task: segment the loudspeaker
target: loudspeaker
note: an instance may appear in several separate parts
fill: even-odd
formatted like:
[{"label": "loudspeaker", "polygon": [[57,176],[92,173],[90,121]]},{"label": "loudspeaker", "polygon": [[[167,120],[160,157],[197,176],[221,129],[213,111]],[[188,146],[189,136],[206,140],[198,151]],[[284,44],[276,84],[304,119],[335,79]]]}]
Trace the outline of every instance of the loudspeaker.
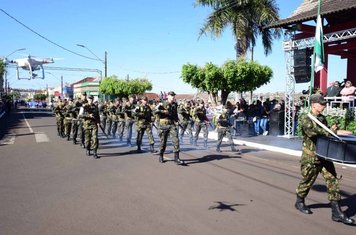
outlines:
[{"label": "loudspeaker", "polygon": [[309,82],[311,78],[311,55],[313,54],[313,50],[310,48],[306,48],[304,49],[300,49],[294,50],[294,76],[296,83],[302,83]]}]

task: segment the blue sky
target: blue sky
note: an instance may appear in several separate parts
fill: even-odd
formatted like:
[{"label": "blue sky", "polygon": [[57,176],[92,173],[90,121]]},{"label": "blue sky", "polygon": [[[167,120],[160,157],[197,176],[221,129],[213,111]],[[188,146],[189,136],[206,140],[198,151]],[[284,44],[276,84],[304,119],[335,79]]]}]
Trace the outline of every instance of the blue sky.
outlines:
[{"label": "blue sky", "polygon": [[[128,75],[132,78],[146,78],[153,83],[153,92],[174,90],[178,93],[191,93],[195,91],[191,86],[182,82],[180,75],[182,65],[188,63],[203,65],[209,61],[221,66],[227,59],[235,59],[234,40],[230,29],[226,29],[222,37],[214,40],[209,35],[198,38],[199,29],[212,9],[194,6],[194,0],[169,1],[165,0],[115,0],[88,1],[80,0],[65,0],[59,1],[37,0],[32,4],[25,0],[9,1],[2,1],[0,8],[42,36],[67,49],[89,57],[93,57],[87,49],[75,45],[83,44],[103,60],[105,51],[108,53],[108,75],[116,75],[120,78],[124,78]],[[41,57],[62,58],[49,66],[98,69],[104,71],[104,65],[100,61],[90,60],[71,53],[51,43],[32,32],[0,11],[1,33],[0,56],[4,56],[22,47],[27,49],[16,53],[8,59],[15,59],[23,57],[29,54]],[[285,91],[285,75],[286,71],[285,60],[281,39],[274,41],[272,54],[266,57],[259,42],[255,50],[254,58],[261,64],[270,66],[274,72],[274,76],[269,84],[260,88],[255,92],[266,92]],[[65,82],[72,83],[87,76],[98,76],[98,74],[90,72],[50,71],[44,80],[17,80],[15,70],[10,68],[8,72],[8,78],[12,87],[20,88],[43,88],[47,85],[51,87],[60,85],[60,77],[63,76]],[[336,57],[329,57],[329,80],[340,80],[346,76],[346,65],[344,61]],[[302,0],[277,0],[281,18],[286,18],[299,6]],[[306,83],[296,86],[297,92],[308,87]]]}]

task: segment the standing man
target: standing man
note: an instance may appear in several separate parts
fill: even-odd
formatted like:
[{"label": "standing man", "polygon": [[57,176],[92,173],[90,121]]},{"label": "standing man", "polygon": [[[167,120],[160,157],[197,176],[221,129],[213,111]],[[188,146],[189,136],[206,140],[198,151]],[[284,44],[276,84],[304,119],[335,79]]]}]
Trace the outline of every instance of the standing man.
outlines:
[{"label": "standing man", "polygon": [[137,125],[137,136],[136,140],[137,146],[137,151],[141,152],[142,139],[145,131],[146,131],[149,140],[150,148],[151,153],[154,153],[154,138],[152,132],[152,112],[151,108],[148,104],[148,98],[144,96],[141,99],[141,105],[137,107],[136,111]]},{"label": "standing man", "polygon": [[120,105],[118,106],[116,110],[116,114],[118,118],[118,132],[117,130],[120,143],[123,139],[123,135],[125,128],[125,116],[124,107],[126,103],[126,99],[122,99],[124,100],[120,101]]},{"label": "standing man", "polygon": [[133,95],[129,95],[128,100],[124,108],[125,118],[126,124],[125,122],[126,129],[127,145],[130,146],[131,146],[132,132],[134,130],[132,130],[134,122],[134,119],[133,112],[135,108],[135,103],[134,105],[135,98]]},{"label": "standing man", "polygon": [[[80,135],[81,147],[84,148],[85,148],[85,134],[84,125],[83,127],[84,120],[82,116],[80,115],[79,116],[79,123]],[[82,111],[84,110],[84,106],[87,105],[88,102],[87,97],[87,93],[85,92],[83,93],[82,94],[80,108],[80,109],[79,113],[81,114],[81,109]]]},{"label": "standing man", "polygon": [[229,142],[231,147],[231,151],[235,152],[236,151],[233,140],[231,134],[231,126],[230,119],[228,114],[228,110],[226,106],[225,105],[222,111],[222,112],[217,119],[217,130],[218,136],[216,152],[222,152],[220,148],[222,141],[225,136],[229,139]]},{"label": "standing man", "polygon": [[177,124],[178,126],[178,119],[177,104],[175,101],[175,94],[172,90],[168,94],[167,101],[157,106],[156,111],[159,117],[160,141],[159,163],[163,163],[164,161],[163,157],[166,147],[167,140],[169,133],[171,138],[174,149],[174,159],[177,165],[181,165],[184,163],[179,157],[180,147],[179,149],[178,129]]},{"label": "standing man", "polygon": [[64,118],[64,102],[61,101],[63,100],[58,100],[57,104],[54,110],[54,111],[56,118],[57,128],[57,132],[58,136],[59,136],[63,138],[64,136],[64,126],[63,122]]},{"label": "standing man", "polygon": [[97,152],[98,146],[98,125],[100,121],[100,117],[99,113],[98,108],[93,102],[94,96],[90,95],[88,100],[88,104],[85,105],[84,108],[83,116],[84,122],[83,124],[85,132],[85,139],[86,153],[89,157],[90,151],[93,150],[93,156],[94,158],[98,158]]},{"label": "standing man", "polygon": [[[312,214],[312,212],[305,204],[305,198],[308,194],[319,173],[321,173],[326,183],[328,199],[331,203],[332,215],[332,220],[338,222],[342,222],[346,224],[353,224],[354,220],[348,217],[340,210],[339,201],[341,199],[339,185],[339,180],[333,162],[320,158],[316,154],[316,141],[319,136],[329,136],[329,133],[321,127],[314,121],[306,115],[301,117],[300,125],[302,129],[303,141],[303,149],[301,159],[301,170],[302,178],[296,190],[297,198],[295,205],[296,209],[306,214]],[[326,125],[327,125],[326,117],[321,114],[325,107],[327,102],[320,94],[315,94],[310,97],[311,107],[311,114],[321,122]],[[337,129],[337,125],[335,123],[330,129],[336,133]]]},{"label": "standing man", "polygon": [[200,131],[203,130],[204,144],[204,148],[207,148],[208,136],[208,126],[209,120],[207,117],[203,99],[198,102],[198,106],[194,109],[193,114],[194,119],[195,123],[196,130],[194,138],[194,145],[197,146],[197,143],[199,136]]}]

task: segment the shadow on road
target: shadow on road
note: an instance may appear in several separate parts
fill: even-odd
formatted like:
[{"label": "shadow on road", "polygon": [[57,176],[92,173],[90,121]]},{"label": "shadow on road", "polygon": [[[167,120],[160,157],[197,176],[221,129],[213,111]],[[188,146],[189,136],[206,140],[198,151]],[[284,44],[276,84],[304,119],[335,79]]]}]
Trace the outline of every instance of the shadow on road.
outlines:
[{"label": "shadow on road", "polygon": [[184,159],[184,163],[187,165],[199,163],[203,163],[212,161],[219,160],[235,158],[241,158],[240,156],[232,155],[215,154],[213,155],[207,155],[199,158],[193,159]]},{"label": "shadow on road", "polygon": [[[347,216],[351,217],[356,215],[356,194],[352,194],[348,192],[341,190],[340,193],[343,198],[344,196],[344,198],[340,200],[340,206],[344,207],[345,206],[348,208],[344,211]],[[327,192],[327,189],[325,185],[315,184],[311,189],[319,192]],[[330,203],[318,203],[316,204],[312,204],[308,206],[311,208],[330,208]]]},{"label": "shadow on road", "polygon": [[233,207],[244,206],[247,204],[237,204],[239,203],[234,204],[226,203],[228,202],[215,201],[216,205],[211,206],[210,205],[209,210],[218,210],[222,212],[223,211],[235,211],[239,212]]}]

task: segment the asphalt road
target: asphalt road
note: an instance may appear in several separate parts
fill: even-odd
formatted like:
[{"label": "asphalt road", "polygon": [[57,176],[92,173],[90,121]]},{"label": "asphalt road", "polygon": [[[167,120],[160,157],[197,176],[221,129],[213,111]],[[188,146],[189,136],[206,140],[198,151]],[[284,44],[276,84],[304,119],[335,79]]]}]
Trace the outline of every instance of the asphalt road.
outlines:
[{"label": "asphalt road", "polygon": [[[209,141],[209,150],[193,147],[188,144],[181,144],[181,158],[186,161],[186,166],[177,166],[171,161],[162,164],[158,163],[158,156],[148,152],[137,154],[134,147],[128,147],[116,140],[100,137],[99,160],[86,156],[84,150],[56,135],[55,119],[50,113],[38,112],[15,113],[0,120],[0,234],[163,234],[200,234],[205,235],[214,234],[324,234],[356,234],[356,228],[331,221],[331,215],[324,182],[320,175],[306,201],[315,213],[311,215],[302,214],[294,208],[295,190],[300,178],[298,157],[240,146],[242,155],[231,153],[227,145],[223,146],[223,153],[215,153],[215,141]],[[341,182],[342,198],[341,207],[350,216],[356,216],[356,169],[337,165],[337,172],[343,176]],[[168,160],[173,158],[172,147],[168,146],[166,156]],[[148,150],[147,138],[143,148]],[[156,136],[156,149],[160,143]]]}]

